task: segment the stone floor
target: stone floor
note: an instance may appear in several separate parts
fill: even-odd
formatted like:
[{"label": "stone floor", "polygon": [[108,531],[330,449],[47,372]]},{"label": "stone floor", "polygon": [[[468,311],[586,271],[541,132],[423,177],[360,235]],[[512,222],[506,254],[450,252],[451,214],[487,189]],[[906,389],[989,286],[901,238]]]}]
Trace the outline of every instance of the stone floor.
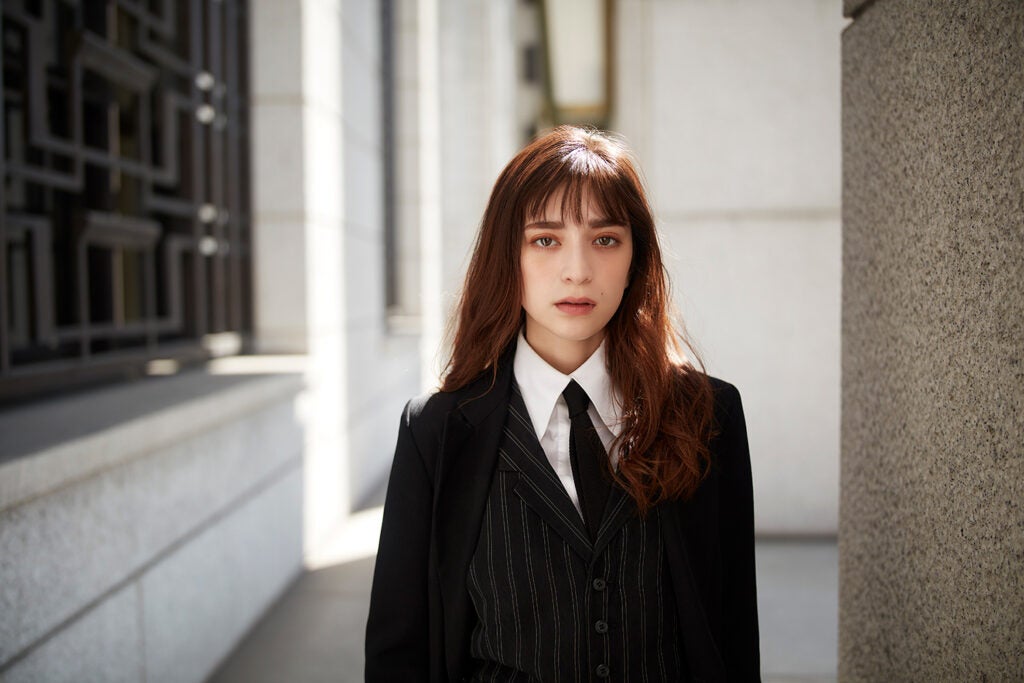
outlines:
[{"label": "stone floor", "polygon": [[[239,645],[210,680],[214,683],[280,683],[355,682],[363,680],[363,639],[376,542],[380,521],[379,507],[358,513],[320,555],[309,559],[308,568]],[[765,683],[803,683],[836,681],[837,652],[838,558],[835,540],[765,539],[756,544],[762,665]]]}]

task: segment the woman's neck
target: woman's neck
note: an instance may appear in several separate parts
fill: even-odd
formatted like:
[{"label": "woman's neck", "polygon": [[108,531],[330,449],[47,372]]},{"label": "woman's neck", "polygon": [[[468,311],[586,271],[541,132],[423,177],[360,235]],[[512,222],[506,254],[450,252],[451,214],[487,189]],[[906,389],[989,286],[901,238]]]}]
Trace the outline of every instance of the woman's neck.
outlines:
[{"label": "woman's neck", "polygon": [[550,335],[541,330],[532,329],[528,323],[524,331],[524,335],[531,348],[546,362],[561,373],[567,375],[571,374],[590,358],[600,345],[604,337],[604,332],[583,340],[568,340]]}]

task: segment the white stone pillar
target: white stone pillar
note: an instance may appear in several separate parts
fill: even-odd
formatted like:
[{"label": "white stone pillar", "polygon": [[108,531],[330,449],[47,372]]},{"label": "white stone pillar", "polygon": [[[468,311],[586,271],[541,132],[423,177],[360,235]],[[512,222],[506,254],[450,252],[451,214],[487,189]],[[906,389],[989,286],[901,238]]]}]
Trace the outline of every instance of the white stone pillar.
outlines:
[{"label": "white stone pillar", "polygon": [[747,0],[671,2],[648,0],[621,0],[617,23],[615,125],[633,144],[644,168],[664,244],[676,302],[703,354],[709,372],[735,384],[743,396],[752,457],[758,533],[833,535],[837,530],[839,410],[840,302],[840,224],[839,35],[844,22],[833,0]]},{"label": "white stone pillar", "polygon": [[342,26],[339,0],[255,0],[250,7],[253,25],[251,84],[253,135],[253,195],[254,265],[257,349],[263,352],[306,353],[308,391],[305,403],[307,432],[304,503],[307,551],[349,512],[348,458],[346,448],[347,381],[345,315],[344,160],[342,114]]}]

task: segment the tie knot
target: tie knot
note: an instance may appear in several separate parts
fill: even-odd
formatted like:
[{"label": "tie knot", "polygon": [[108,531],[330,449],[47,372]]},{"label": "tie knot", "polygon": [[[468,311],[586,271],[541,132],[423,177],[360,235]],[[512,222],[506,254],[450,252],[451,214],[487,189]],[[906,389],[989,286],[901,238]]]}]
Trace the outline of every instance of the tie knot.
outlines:
[{"label": "tie knot", "polygon": [[562,394],[566,401],[569,410],[570,418],[574,418],[580,414],[585,413],[590,403],[590,399],[585,391],[575,380],[571,380],[565,389]]}]

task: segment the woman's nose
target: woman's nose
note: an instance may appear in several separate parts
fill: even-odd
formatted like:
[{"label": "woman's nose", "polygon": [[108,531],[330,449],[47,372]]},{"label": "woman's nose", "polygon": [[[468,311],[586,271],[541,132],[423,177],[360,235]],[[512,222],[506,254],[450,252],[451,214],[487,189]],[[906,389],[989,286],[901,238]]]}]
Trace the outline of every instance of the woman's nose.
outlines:
[{"label": "woman's nose", "polygon": [[563,265],[563,280],[576,284],[582,284],[590,281],[593,275],[592,266],[586,246],[581,240],[576,240],[563,251],[565,258]]}]

